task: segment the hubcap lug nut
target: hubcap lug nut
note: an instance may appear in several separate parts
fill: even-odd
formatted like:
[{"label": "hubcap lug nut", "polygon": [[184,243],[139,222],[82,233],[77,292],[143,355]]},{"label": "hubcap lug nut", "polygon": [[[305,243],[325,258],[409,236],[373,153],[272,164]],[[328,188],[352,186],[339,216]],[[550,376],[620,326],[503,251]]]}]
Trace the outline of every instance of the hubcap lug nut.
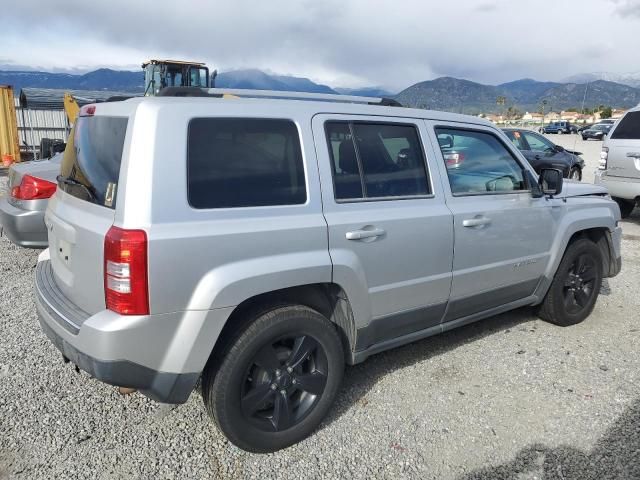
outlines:
[{"label": "hubcap lug nut", "polygon": [[280,376],[281,375],[281,371],[278,369],[276,369],[275,372],[276,376]]},{"label": "hubcap lug nut", "polygon": [[294,377],[294,379],[292,379],[292,383],[295,384],[297,383],[297,381]]},{"label": "hubcap lug nut", "polygon": [[273,384],[269,387],[273,390],[276,390],[277,389],[277,385],[275,384]]},{"label": "hubcap lug nut", "polygon": [[292,367],[288,367],[287,369],[288,373],[292,373],[293,370]]},{"label": "hubcap lug nut", "polygon": [[282,389],[281,391],[280,389],[280,393],[283,395],[286,394],[286,390]]}]

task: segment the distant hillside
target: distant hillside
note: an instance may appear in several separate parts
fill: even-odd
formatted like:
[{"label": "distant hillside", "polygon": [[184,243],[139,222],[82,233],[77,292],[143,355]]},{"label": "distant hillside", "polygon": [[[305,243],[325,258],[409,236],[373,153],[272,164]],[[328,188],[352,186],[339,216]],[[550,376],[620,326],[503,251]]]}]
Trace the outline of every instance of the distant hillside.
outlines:
[{"label": "distant hillside", "polygon": [[[560,110],[581,106],[587,88],[585,107],[592,108],[601,105],[606,105],[616,108],[627,108],[640,104],[640,90],[629,86],[598,80],[587,85],[571,83],[539,82],[528,78],[495,86],[485,85],[474,82],[447,77],[442,77],[437,79],[418,83],[400,92],[395,98],[404,105],[421,108],[426,108],[471,114],[477,114],[483,112],[498,112],[510,106],[523,110],[534,111],[538,110],[542,101],[546,99],[547,109]],[[505,106],[497,105],[496,101],[499,96],[505,96]]]},{"label": "distant hillside", "polygon": [[637,88],[640,88],[640,71],[635,72],[623,73],[597,72],[577,74],[564,79],[564,83],[582,83],[593,82],[597,80],[603,80],[617,83]]},{"label": "distant hillside", "polygon": [[506,90],[494,86],[484,85],[475,82],[449,77],[443,77],[433,80],[420,82],[400,92],[395,98],[405,106],[437,110],[441,110],[473,114],[495,109],[497,96],[507,96]]},{"label": "distant hillside", "polygon": [[395,95],[388,90],[378,87],[366,87],[362,88],[334,88],[338,93],[348,95],[362,96],[377,97],[392,97]]},{"label": "distant hillside", "polygon": [[103,90],[133,92],[142,91],[144,83],[143,72],[119,71],[107,69],[100,69],[83,75],[75,75],[64,73],[56,73],[25,71],[0,71],[0,84],[13,86],[16,96],[22,87],[87,90]]},{"label": "distant hillside", "polygon": [[506,91],[507,96],[515,103],[522,105],[529,105],[537,103],[541,97],[545,92],[561,85],[560,83],[552,82],[542,82],[531,79],[522,79],[498,85],[499,87]]},{"label": "distant hillside", "polygon": [[256,69],[246,69],[244,70],[237,70],[219,73],[216,79],[216,87],[227,88],[252,89],[259,89],[281,91],[298,91],[316,93],[337,93],[332,89],[325,85],[315,83],[306,78],[280,75],[271,75]]},{"label": "distant hillside", "polygon": [[[575,83],[542,82],[531,79],[522,79],[495,86],[449,77],[443,77],[417,83],[400,92],[395,97],[402,105],[471,114],[498,112],[512,106],[524,111],[537,111],[543,99],[547,101],[547,109],[558,110],[581,106],[585,91],[585,84]],[[81,75],[28,71],[0,71],[0,84],[13,85],[16,96],[22,87],[31,87],[98,91],[103,90],[129,92],[143,92],[143,71],[119,71],[107,69],[100,69]],[[257,69],[244,69],[222,72],[217,76],[216,83],[217,87],[261,89],[281,91],[287,90],[318,93],[338,93],[352,95],[393,97],[391,93],[379,87],[347,88],[334,88],[313,82],[309,78],[270,74]],[[640,89],[604,80],[595,80],[588,83],[585,107],[591,108],[603,105],[619,108],[626,108],[640,104]],[[505,105],[496,105],[497,97],[505,97]]]}]

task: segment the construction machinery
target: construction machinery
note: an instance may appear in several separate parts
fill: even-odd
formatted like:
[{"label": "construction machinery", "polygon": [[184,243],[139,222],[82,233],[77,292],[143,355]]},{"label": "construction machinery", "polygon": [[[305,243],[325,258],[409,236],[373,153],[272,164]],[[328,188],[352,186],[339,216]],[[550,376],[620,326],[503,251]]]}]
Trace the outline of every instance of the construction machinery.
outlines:
[{"label": "construction machinery", "polygon": [[153,59],[142,63],[142,67],[145,77],[145,96],[154,96],[158,94],[161,89],[169,87],[194,87],[211,88],[217,72],[215,70],[211,78],[209,75],[209,70],[204,63],[173,60],[157,60]]}]

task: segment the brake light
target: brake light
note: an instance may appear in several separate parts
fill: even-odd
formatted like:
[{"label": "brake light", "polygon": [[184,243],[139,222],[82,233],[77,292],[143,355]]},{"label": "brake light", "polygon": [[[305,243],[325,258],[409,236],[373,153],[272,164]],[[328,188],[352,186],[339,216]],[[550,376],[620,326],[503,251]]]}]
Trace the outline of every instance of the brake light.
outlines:
[{"label": "brake light", "polygon": [[602,150],[600,154],[600,157],[598,169],[602,170],[606,170],[607,168],[608,156],[609,147],[602,147]]},{"label": "brake light", "polygon": [[11,196],[17,199],[25,200],[48,199],[56,192],[57,184],[29,175],[24,175],[19,186],[12,187]]},{"label": "brake light", "polygon": [[106,234],[104,244],[104,279],[105,301],[107,309],[125,315],[149,315],[147,260],[147,236],[144,230],[127,230],[112,226]]},{"label": "brake light", "polygon": [[456,167],[458,166],[464,161],[465,157],[463,153],[448,153],[444,155],[444,157],[447,167]]},{"label": "brake light", "polygon": [[79,116],[93,116],[95,113],[96,109],[96,105],[90,104],[92,105],[86,105],[81,108],[79,114]]}]

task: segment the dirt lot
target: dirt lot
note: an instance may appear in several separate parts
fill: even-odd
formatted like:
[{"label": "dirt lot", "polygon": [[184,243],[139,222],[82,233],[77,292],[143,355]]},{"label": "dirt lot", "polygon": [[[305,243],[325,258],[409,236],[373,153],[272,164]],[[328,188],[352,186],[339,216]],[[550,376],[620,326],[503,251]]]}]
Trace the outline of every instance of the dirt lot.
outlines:
[{"label": "dirt lot", "polygon": [[[32,292],[32,275],[38,252],[15,248],[3,237],[0,243],[0,477],[37,479],[42,478],[343,478],[542,479],[640,479],[640,278],[640,217],[638,209],[634,218],[624,223],[623,272],[606,282],[593,315],[581,325],[564,329],[541,322],[526,308],[373,357],[359,366],[348,368],[338,400],[326,421],[311,438],[284,451],[269,455],[250,455],[230,445],[207,418],[198,394],[193,395],[188,403],[171,410],[136,394],[126,397],[66,365],[38,328]],[[601,143],[577,140],[576,149],[586,153],[585,179],[592,179]],[[570,149],[575,136],[549,137]]]}]

